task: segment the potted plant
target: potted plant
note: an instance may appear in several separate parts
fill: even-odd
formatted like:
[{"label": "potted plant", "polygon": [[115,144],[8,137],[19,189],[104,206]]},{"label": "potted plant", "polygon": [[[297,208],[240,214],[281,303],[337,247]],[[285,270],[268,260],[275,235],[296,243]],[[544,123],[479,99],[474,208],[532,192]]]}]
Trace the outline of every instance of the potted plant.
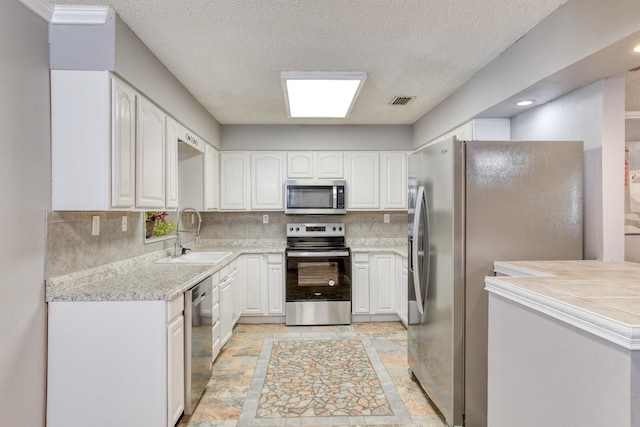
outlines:
[{"label": "potted plant", "polygon": [[166,220],[167,212],[165,211],[149,211],[145,213],[146,238],[164,236],[175,230],[175,224],[170,220]]}]

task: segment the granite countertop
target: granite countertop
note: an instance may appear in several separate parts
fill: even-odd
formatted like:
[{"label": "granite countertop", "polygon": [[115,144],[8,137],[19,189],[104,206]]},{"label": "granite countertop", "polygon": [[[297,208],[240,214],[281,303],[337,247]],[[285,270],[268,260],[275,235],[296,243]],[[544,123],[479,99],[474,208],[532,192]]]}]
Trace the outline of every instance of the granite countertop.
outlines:
[{"label": "granite countertop", "polygon": [[159,264],[154,262],[171,254],[171,250],[164,250],[102,266],[52,278],[46,279],[46,302],[103,301],[171,300],[202,280],[236,261],[240,255],[248,253],[284,253],[284,242],[241,242],[221,241],[211,242],[204,241],[200,246],[193,247],[193,251],[229,250],[233,253],[218,264]]},{"label": "granite countertop", "polygon": [[510,275],[504,276],[486,277],[486,290],[556,318],[600,337],[629,349],[640,349],[640,264],[628,262],[584,261],[514,261],[502,262],[498,261],[493,264],[496,273]]},{"label": "granite countertop", "polygon": [[[219,263],[214,265],[200,264],[161,264],[155,263],[158,259],[169,256],[172,250],[167,249],[133,258],[98,267],[47,279],[46,284],[46,302],[101,301],[171,300],[202,280],[234,262],[240,255],[250,253],[284,253],[286,244],[285,239],[265,240],[204,240],[197,246],[192,246],[193,251],[230,250],[232,254]],[[347,239],[352,252],[389,252],[407,256],[407,247],[405,239]]]}]

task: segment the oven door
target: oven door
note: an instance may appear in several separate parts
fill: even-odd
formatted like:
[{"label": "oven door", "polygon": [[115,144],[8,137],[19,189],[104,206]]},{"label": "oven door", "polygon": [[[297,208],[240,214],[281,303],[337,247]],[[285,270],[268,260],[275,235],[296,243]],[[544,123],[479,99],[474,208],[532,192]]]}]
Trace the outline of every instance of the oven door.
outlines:
[{"label": "oven door", "polygon": [[311,301],[351,301],[351,272],[350,251],[347,249],[321,251],[289,249],[286,253],[287,270],[286,281],[286,302]]}]

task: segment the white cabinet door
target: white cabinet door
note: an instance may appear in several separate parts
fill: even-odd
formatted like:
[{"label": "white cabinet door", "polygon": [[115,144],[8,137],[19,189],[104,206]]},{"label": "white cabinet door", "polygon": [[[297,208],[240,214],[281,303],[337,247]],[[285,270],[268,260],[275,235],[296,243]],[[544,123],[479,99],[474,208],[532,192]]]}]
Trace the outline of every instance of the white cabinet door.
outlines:
[{"label": "white cabinet door", "polygon": [[250,185],[249,181],[250,174],[249,153],[222,152],[220,155],[221,178],[220,187],[220,210],[248,210],[250,205],[249,201]]},{"label": "white cabinet door", "polygon": [[314,152],[287,152],[287,177],[291,179],[309,179],[314,177]]},{"label": "white cabinet door", "polygon": [[184,382],[185,378],[184,365],[184,317],[181,313],[167,325],[167,343],[168,355],[167,366],[168,370],[167,381],[168,379],[167,387],[168,391],[167,398],[167,407],[168,411],[167,426],[170,427],[174,426],[184,411]]},{"label": "white cabinet door", "polygon": [[399,317],[406,327],[408,324],[408,262],[407,257],[397,256],[397,258],[401,262],[396,264],[396,268],[400,270],[399,279],[396,285],[400,290],[398,301],[397,299]]},{"label": "white cabinet door", "polygon": [[283,267],[284,269],[283,255],[279,253],[277,254],[266,254],[267,262],[268,299],[268,315],[284,315],[284,280]]},{"label": "white cabinet door", "polygon": [[370,309],[372,314],[396,314],[396,294],[395,259],[395,255],[391,254],[376,254],[371,257],[371,278],[370,287],[371,293],[371,305]]},{"label": "white cabinet door", "polygon": [[232,285],[233,277],[228,277],[219,285],[220,295],[220,332],[221,346],[224,346],[232,336],[233,324],[233,294]]},{"label": "white cabinet door", "polygon": [[368,314],[370,311],[369,275],[369,257],[368,253],[354,253],[352,258],[353,262],[352,270],[353,274],[352,283],[352,312],[358,314]]},{"label": "white cabinet door", "polygon": [[407,157],[405,152],[382,152],[381,155],[381,209],[389,209],[402,210],[407,208]]},{"label": "white cabinet door", "polygon": [[178,208],[178,136],[179,126],[176,120],[169,116],[166,116],[166,161],[165,204],[166,208]]},{"label": "white cabinet door", "polygon": [[291,179],[340,179],[344,178],[344,154],[340,152],[287,152],[287,177]]},{"label": "white cabinet door", "polygon": [[264,315],[267,311],[266,306],[266,294],[267,290],[265,284],[263,269],[263,255],[257,254],[249,254],[243,255],[244,269],[244,283],[245,287],[244,291],[245,299],[245,303],[243,309],[243,315]]},{"label": "white cabinet door", "polygon": [[347,209],[379,209],[380,205],[379,200],[379,152],[347,152],[346,157],[347,203]]},{"label": "white cabinet door", "polygon": [[253,153],[250,155],[251,161],[251,207],[254,210],[284,210],[283,192],[284,176],[284,155],[281,151],[271,153]]},{"label": "white cabinet door", "polygon": [[136,206],[143,208],[164,208],[165,202],[165,114],[154,104],[142,97],[138,97],[137,112],[136,169]]},{"label": "white cabinet door", "polygon": [[317,159],[316,161],[317,167],[317,178],[322,179],[340,179],[344,178],[344,154],[339,152],[318,152],[316,155]]},{"label": "white cabinet door", "polygon": [[136,92],[125,84],[111,77],[112,91],[112,207],[132,208],[135,203],[135,144]]},{"label": "white cabinet door", "polygon": [[214,210],[218,208],[219,190],[219,152],[213,147],[208,144],[205,144],[204,161],[204,206],[205,210]]}]

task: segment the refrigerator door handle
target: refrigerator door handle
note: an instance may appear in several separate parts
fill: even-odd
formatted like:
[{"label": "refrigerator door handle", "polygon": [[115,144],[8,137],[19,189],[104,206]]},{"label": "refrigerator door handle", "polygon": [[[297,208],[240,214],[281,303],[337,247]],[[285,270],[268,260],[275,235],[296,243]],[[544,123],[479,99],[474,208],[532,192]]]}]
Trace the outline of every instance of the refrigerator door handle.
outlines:
[{"label": "refrigerator door handle", "polygon": [[[425,286],[425,293],[424,297],[426,298],[426,290],[428,289],[429,269],[429,246],[430,248],[429,235],[428,210],[426,204],[426,199],[424,186],[420,186],[417,194],[414,218],[414,241],[412,245],[412,269],[414,281],[414,288],[416,296],[416,303],[419,313],[423,316],[425,303],[421,289],[421,266],[419,262],[419,256],[427,257],[425,261],[427,263],[426,274],[427,286]],[[426,248],[420,249],[420,226],[424,225],[424,232],[426,236]],[[425,209],[425,218],[422,218],[422,210]]]}]

